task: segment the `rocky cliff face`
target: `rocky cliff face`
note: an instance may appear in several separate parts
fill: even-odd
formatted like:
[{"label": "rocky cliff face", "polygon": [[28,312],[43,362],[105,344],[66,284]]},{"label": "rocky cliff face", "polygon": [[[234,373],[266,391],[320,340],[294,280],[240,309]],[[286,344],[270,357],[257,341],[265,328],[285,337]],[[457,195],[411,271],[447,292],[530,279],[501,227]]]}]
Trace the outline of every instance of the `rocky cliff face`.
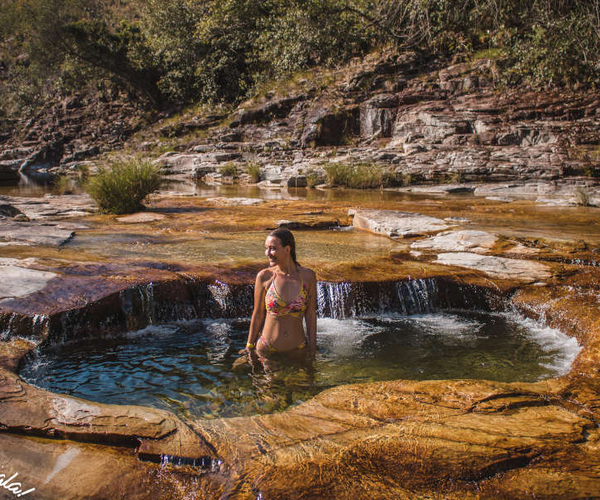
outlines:
[{"label": "rocky cliff face", "polygon": [[21,173],[34,179],[43,180],[55,174],[73,172],[84,162],[103,153],[119,147],[142,125],[144,107],[117,93],[104,96],[78,95],[70,96],[47,104],[31,118],[26,121],[15,124],[12,134],[0,138],[0,182],[18,182]]},{"label": "rocky cliff face", "polygon": [[320,91],[306,81],[300,91],[278,98],[272,93],[261,100],[243,104],[231,117],[228,128],[215,128],[203,142],[189,145],[184,152],[166,154],[159,160],[167,171],[216,182],[223,182],[220,172],[223,162],[235,161],[239,172],[244,172],[248,161],[259,162],[265,184],[305,186],[307,173],[321,170],[326,163],[339,161],[370,162],[392,170],[399,185],[436,182],[486,182],[566,179],[578,183],[594,183],[600,175],[600,93],[575,94],[521,89],[500,90],[496,85],[497,71],[494,61],[484,60],[442,68],[409,54],[403,56],[348,67],[331,77],[336,81]]},{"label": "rocky cliff face", "polygon": [[[595,184],[600,175],[600,93],[568,93],[499,88],[496,63],[487,59],[442,68],[436,61],[426,61],[413,53],[360,61],[322,76],[320,81],[300,80],[296,86],[243,103],[231,114],[196,115],[154,124],[152,140],[142,145],[149,150],[166,137],[178,145],[159,160],[168,174],[223,183],[222,165],[233,161],[244,182],[249,162],[260,167],[263,182],[268,185],[305,186],[307,173],[314,172],[323,179],[323,165],[335,161],[369,162],[391,170],[398,185],[438,182],[557,180],[562,178],[578,184]],[[114,103],[74,96],[49,107],[21,126],[5,144],[0,159],[0,180],[16,180],[20,173],[44,172],[61,164],[64,170],[74,169],[78,162],[123,145],[140,126],[142,109],[116,96]],[[140,143],[128,142],[129,147],[140,148]]]}]

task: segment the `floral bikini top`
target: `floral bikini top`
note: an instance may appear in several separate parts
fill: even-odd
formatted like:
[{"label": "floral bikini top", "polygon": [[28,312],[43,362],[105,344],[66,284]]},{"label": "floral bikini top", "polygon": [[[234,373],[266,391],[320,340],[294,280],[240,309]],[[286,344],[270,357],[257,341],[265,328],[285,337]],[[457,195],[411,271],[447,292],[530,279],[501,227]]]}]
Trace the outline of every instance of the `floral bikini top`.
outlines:
[{"label": "floral bikini top", "polygon": [[300,317],[306,310],[308,294],[308,290],[301,277],[301,284],[299,293],[293,301],[287,302],[280,296],[275,287],[275,279],[273,279],[265,297],[265,304],[267,313],[273,316],[281,316],[288,315],[296,317]]}]

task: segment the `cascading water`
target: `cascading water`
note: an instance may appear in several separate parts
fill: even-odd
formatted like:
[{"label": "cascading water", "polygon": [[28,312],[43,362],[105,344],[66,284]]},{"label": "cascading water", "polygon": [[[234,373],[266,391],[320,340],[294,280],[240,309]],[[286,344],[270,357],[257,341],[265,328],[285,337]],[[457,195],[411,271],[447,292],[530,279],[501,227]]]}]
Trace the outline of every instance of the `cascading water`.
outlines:
[{"label": "cascading water", "polygon": [[[131,287],[80,308],[66,310],[50,316],[37,317],[18,314],[0,315],[0,327],[4,340],[16,336],[30,336],[56,343],[84,337],[110,336],[120,332],[142,328],[148,325],[183,319],[208,318],[234,318],[249,317],[252,311],[254,286],[249,284],[235,285],[216,280],[212,282],[201,281],[183,274],[180,280],[164,282],[152,282]],[[446,309],[488,309],[493,299],[483,289],[467,287],[441,278],[424,278],[398,282],[319,282],[317,286],[318,316],[339,319],[377,313],[417,314]]]}]

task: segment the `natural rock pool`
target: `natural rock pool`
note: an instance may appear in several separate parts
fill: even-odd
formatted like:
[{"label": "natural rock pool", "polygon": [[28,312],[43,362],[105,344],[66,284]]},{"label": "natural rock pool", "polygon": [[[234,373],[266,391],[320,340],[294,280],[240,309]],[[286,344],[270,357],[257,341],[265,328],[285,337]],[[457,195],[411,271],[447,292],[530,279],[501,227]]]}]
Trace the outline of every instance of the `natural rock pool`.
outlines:
[{"label": "natural rock pool", "polygon": [[247,338],[249,321],[220,319],[177,322],[133,331],[117,338],[86,340],[42,349],[29,356],[19,374],[28,382],[57,393],[65,393],[103,403],[144,405],[172,410],[183,418],[212,418],[271,413],[308,400],[322,390],[343,384],[403,379],[415,380],[472,378],[507,382],[520,381],[531,382],[565,374],[579,351],[578,343],[557,330],[541,326],[514,313],[489,313],[470,311],[455,311],[413,315],[390,314],[340,319],[324,318],[319,319],[319,352],[314,363],[302,357],[294,359],[283,357],[268,360],[264,368],[259,361],[253,367],[246,363],[232,369]]},{"label": "natural rock pool", "polygon": [[[122,217],[88,214],[83,196],[9,199],[31,222],[7,221],[3,238],[0,287],[0,426],[0,468],[35,487],[41,498],[196,498],[430,498],[596,498],[598,489],[599,452],[598,355],[600,348],[598,248],[600,233],[596,208],[542,206],[531,200],[492,200],[470,195],[432,196],[401,193],[355,193],[348,191],[268,194],[235,190],[157,197],[146,212]],[[252,369],[237,360],[247,334],[254,276],[264,266],[263,237],[283,219],[295,224],[300,262],[318,273],[319,352],[314,363]]]}]

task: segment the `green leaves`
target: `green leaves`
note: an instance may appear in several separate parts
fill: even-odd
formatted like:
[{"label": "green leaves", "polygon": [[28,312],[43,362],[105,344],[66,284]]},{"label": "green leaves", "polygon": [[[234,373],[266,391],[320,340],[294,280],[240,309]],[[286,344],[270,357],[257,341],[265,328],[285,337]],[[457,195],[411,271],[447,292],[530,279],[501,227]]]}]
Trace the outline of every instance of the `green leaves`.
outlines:
[{"label": "green leaves", "polygon": [[147,196],[160,188],[163,177],[158,167],[147,161],[122,160],[114,162],[108,167],[102,168],[88,183],[86,187],[87,191],[97,203],[102,212],[116,214],[124,214],[144,210],[143,202]]},{"label": "green leaves", "polygon": [[18,109],[40,102],[59,89],[66,92],[109,80],[127,88],[157,107],[205,102],[236,102],[248,97],[264,81],[288,78],[291,74],[317,66],[334,67],[383,45],[417,49],[449,59],[457,54],[468,60],[487,51],[496,55],[506,83],[520,83],[593,86],[600,84],[600,0],[536,0],[532,2],[513,0],[131,0],[126,2],[111,0],[4,0],[0,5],[0,54],[9,71],[4,73],[0,88],[7,95],[0,107]]}]

